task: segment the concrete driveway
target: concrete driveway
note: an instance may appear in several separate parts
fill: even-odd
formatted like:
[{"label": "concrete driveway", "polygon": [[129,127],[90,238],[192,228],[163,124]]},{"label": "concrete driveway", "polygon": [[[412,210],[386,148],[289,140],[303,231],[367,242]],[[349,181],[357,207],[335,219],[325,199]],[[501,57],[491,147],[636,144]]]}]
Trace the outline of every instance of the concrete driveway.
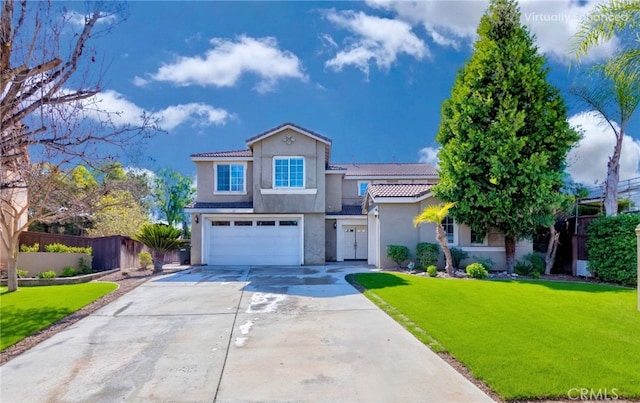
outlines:
[{"label": "concrete driveway", "polygon": [[1,400],[5,402],[240,402],[477,402],[492,400],[463,377],[343,280],[346,274],[371,270],[367,266],[331,264],[326,266],[294,267],[197,267],[150,281],[11,361],[0,368]]}]

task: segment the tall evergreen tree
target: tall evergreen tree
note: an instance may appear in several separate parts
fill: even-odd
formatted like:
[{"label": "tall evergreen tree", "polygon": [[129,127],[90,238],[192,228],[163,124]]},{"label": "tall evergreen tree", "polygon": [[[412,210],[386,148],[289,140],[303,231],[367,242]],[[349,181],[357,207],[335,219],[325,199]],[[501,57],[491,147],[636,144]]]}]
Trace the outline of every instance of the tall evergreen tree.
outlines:
[{"label": "tall evergreen tree", "polygon": [[435,188],[435,194],[444,201],[457,203],[451,212],[456,221],[467,224],[475,231],[483,233],[494,227],[505,235],[506,265],[511,272],[515,265],[515,249],[517,240],[530,236],[539,225],[548,226],[553,220],[552,212],[562,199],[558,191],[561,187],[566,154],[580,138],[567,122],[566,106],[557,89],[548,83],[544,57],[538,54],[533,37],[520,22],[520,12],[515,0],[491,0],[489,8],[481,20],[472,56],[458,73],[451,95],[442,105],[441,120],[437,140],[440,144],[440,182]]}]

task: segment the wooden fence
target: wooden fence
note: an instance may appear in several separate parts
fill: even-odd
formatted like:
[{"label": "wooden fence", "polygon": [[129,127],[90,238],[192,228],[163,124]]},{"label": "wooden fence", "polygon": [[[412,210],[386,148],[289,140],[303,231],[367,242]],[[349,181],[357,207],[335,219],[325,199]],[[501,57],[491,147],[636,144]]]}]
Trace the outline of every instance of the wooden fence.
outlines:
[{"label": "wooden fence", "polygon": [[[124,269],[136,268],[140,266],[138,258],[139,253],[148,250],[144,245],[126,236],[115,236],[92,238],[68,235],[55,234],[35,232],[23,232],[20,236],[20,244],[31,246],[38,242],[40,246],[40,251],[44,251],[44,246],[54,243],[60,243],[70,246],[91,247],[93,251],[92,268],[95,271],[104,271],[117,268]],[[186,252],[175,251],[165,255],[165,263],[180,263],[184,264],[186,261],[184,254]]]}]

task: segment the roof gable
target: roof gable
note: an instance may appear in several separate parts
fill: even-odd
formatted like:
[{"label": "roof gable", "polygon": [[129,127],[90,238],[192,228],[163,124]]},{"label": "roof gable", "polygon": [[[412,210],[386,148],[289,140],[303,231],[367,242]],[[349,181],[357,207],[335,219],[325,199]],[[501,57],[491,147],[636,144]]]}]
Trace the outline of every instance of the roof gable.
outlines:
[{"label": "roof gable", "polygon": [[292,130],[326,144],[326,145],[331,146],[332,141],[328,138],[315,132],[290,122],[287,122],[280,125],[250,138],[245,141],[249,147],[255,143],[276,134],[288,129]]}]

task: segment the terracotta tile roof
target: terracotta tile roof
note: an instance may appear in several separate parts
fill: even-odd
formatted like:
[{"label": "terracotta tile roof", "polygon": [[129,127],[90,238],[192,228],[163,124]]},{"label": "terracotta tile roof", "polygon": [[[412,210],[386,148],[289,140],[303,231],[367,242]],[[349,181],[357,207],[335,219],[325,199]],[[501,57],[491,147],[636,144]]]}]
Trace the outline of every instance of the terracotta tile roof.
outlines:
[{"label": "terracotta tile roof", "polygon": [[265,131],[246,140],[247,144],[250,144],[255,141],[266,135],[279,131],[279,130],[288,126],[310,134],[330,144],[333,143],[331,139],[311,130],[305,128],[294,123],[289,122],[285,122],[285,123]]},{"label": "terracotta tile roof", "polygon": [[347,170],[345,175],[347,176],[437,176],[436,169],[430,165],[422,163],[352,163],[350,164],[331,164],[331,169],[340,169]]},{"label": "terracotta tile roof", "polygon": [[368,186],[368,192],[373,198],[380,197],[418,197],[426,194],[429,192],[433,185],[429,184],[373,184]]},{"label": "terracotta tile roof", "polygon": [[191,157],[252,157],[252,151],[247,149],[245,150],[224,151],[216,152],[202,153],[192,154]]},{"label": "terracotta tile roof", "polygon": [[185,207],[188,209],[222,209],[226,208],[245,209],[249,209],[253,208],[253,202],[193,202]]},{"label": "terracotta tile roof", "polygon": [[341,210],[342,211],[336,212],[328,212],[327,215],[364,215],[363,210],[361,205],[352,206],[350,205],[342,205]]}]

